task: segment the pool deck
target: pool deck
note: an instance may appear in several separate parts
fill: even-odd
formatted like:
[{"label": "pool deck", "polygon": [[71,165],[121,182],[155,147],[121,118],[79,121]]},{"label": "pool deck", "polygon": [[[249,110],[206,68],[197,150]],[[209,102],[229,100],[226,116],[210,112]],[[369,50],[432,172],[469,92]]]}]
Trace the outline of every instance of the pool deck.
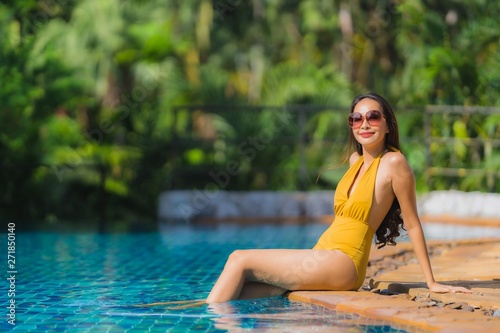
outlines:
[{"label": "pool deck", "polygon": [[388,246],[379,250],[372,248],[367,275],[363,286],[358,292],[293,292],[288,296],[292,300],[313,303],[344,312],[356,313],[369,318],[382,320],[403,328],[411,332],[489,332],[500,332],[500,239],[478,239],[472,240],[427,242],[434,274],[437,281],[466,287],[472,290],[472,294],[454,293],[441,294],[430,292],[422,281],[425,281],[418,262],[414,256],[411,243],[402,243],[392,247]]}]

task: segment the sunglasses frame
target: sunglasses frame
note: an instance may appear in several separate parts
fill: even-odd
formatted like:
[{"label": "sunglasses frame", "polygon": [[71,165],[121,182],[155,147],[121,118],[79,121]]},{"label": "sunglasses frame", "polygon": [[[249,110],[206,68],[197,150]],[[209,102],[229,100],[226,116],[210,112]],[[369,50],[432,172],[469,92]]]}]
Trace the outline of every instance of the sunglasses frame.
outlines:
[{"label": "sunglasses frame", "polygon": [[[366,120],[370,126],[379,126],[381,121],[384,116],[382,112],[378,110],[370,110],[364,115],[363,115],[359,112],[354,112],[350,113],[347,120],[349,125],[352,129],[356,129],[360,127],[363,123],[364,120],[367,119]],[[356,114],[361,116],[361,121],[353,119],[351,117]],[[373,114],[378,114],[380,117],[377,119],[373,119],[371,118]],[[358,122],[360,123],[356,126],[355,127],[355,123],[359,123]]]}]

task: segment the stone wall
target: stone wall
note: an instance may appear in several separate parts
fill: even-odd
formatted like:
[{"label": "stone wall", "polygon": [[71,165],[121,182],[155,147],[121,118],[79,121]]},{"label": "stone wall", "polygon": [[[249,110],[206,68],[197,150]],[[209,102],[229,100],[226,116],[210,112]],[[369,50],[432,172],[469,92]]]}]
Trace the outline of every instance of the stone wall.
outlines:
[{"label": "stone wall", "polygon": [[181,190],[164,192],[160,195],[159,202],[158,215],[160,219],[189,221],[199,218],[228,219],[235,218],[295,218],[308,217],[315,218],[333,214],[333,191],[295,192],[275,192],[267,191],[233,192],[220,191],[213,193],[198,191]]},{"label": "stone wall", "polygon": [[[159,198],[158,216],[160,220],[167,220],[188,222],[198,219],[215,219],[222,220],[244,218],[264,219],[269,218],[291,219],[304,218],[316,219],[333,215],[333,191],[287,192],[256,191],[248,192],[235,192],[219,191],[211,192],[195,190],[164,191]],[[500,194],[492,193],[448,191],[435,191],[418,197],[418,211],[421,216],[451,216],[459,218],[483,218],[497,220],[500,226]]]},{"label": "stone wall", "polygon": [[433,191],[418,198],[418,209],[420,215],[435,216],[442,216],[447,215],[456,217],[473,219],[477,218],[488,219],[497,219],[500,225],[500,194],[496,193],[466,192],[454,191]]}]

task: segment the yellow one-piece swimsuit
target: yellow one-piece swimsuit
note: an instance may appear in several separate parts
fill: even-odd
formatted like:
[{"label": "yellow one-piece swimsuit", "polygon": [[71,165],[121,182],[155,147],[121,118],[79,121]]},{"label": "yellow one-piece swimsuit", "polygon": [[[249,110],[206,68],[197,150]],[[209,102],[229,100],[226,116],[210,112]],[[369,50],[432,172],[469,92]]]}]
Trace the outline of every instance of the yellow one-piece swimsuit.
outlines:
[{"label": "yellow one-piece swimsuit", "polygon": [[363,155],[350,167],[339,183],[336,189],[334,199],[334,207],[335,217],[333,222],[329,228],[324,232],[313,249],[328,250],[339,250],[347,255],[353,260],[357,273],[357,282],[352,290],[358,290],[363,284],[366,272],[374,232],[371,228],[368,223],[372,202],[377,172],[380,160],[383,153],[380,153],[373,161],[349,196],[349,191],[364,161]]}]

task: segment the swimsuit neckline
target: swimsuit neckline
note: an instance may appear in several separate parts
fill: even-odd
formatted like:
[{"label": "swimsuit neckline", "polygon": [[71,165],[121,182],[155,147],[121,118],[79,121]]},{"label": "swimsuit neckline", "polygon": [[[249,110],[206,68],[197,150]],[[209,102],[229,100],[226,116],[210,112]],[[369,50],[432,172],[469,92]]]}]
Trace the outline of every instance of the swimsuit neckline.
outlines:
[{"label": "swimsuit neckline", "polygon": [[383,150],[375,157],[359,180],[358,183],[354,189],[352,187],[356,181],[358,177],[360,170],[364,163],[364,155],[359,156],[361,157],[355,162],[360,164],[356,167],[355,175],[351,182],[346,194],[348,200],[352,197],[355,191],[357,190],[358,186],[366,175],[368,174],[372,166],[376,161],[376,160],[381,158],[381,157],[386,151],[387,150]]}]

